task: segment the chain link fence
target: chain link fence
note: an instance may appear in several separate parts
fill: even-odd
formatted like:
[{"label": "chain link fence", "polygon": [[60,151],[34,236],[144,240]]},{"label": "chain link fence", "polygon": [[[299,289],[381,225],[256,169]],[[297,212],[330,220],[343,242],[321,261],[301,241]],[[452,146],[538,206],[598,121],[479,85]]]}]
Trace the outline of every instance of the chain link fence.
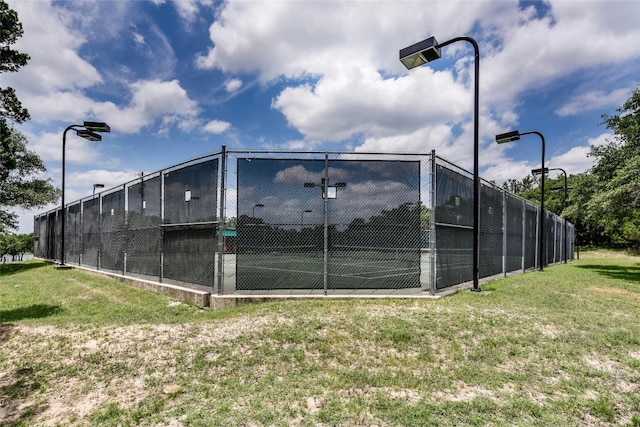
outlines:
[{"label": "chain link fence", "polygon": [[[227,151],[224,146],[221,152],[193,159],[66,205],[65,256],[66,263],[138,278],[208,291],[213,294],[406,294],[435,293],[473,280],[473,180],[469,173],[435,155],[325,152]],[[545,216],[545,260],[538,260],[538,207],[483,181],[480,202],[480,278],[487,278],[519,272],[573,258],[574,226],[547,212]],[[51,260],[61,260],[61,207],[34,217],[35,256]]]}]

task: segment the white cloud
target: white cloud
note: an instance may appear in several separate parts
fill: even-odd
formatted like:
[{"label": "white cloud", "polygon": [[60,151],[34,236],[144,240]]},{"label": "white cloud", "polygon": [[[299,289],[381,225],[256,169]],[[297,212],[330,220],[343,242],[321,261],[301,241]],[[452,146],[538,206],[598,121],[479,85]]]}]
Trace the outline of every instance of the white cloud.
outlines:
[{"label": "white cloud", "polygon": [[508,102],[523,91],[542,86],[551,80],[585,68],[593,69],[599,65],[626,61],[638,56],[640,52],[640,28],[637,24],[638,14],[638,6],[633,2],[589,2],[587,8],[584,3],[559,0],[551,2],[551,9],[553,16],[540,19],[523,19],[516,25],[512,24],[517,21],[495,17],[491,22],[497,27],[502,43],[500,47],[486,56],[482,64],[482,94],[494,102]]},{"label": "white cloud", "polygon": [[[52,161],[57,162],[62,160],[62,142],[63,128],[59,132],[51,133],[45,132],[34,135],[27,135],[29,142],[29,149],[34,151],[45,161]],[[97,145],[84,139],[76,137],[74,130],[67,131],[65,155],[67,164],[70,163],[85,164],[95,162],[100,156]]]},{"label": "white cloud", "polygon": [[6,79],[11,85],[20,89],[19,96],[26,98],[33,95],[60,90],[75,90],[90,87],[103,81],[101,75],[91,64],[80,57],[77,52],[86,41],[85,37],[78,32],[69,29],[71,18],[65,14],[64,10],[53,7],[49,1],[43,1],[36,4],[32,2],[11,2],[11,7],[17,11],[25,33],[29,37],[22,37],[17,40],[15,48],[29,54],[31,58],[28,64],[17,73],[8,75]]},{"label": "white cloud", "polygon": [[634,90],[631,88],[619,88],[608,93],[603,90],[593,90],[585,92],[575,96],[564,105],[555,111],[560,116],[572,116],[580,114],[586,111],[602,110],[607,107],[621,105],[625,102],[629,95]]},{"label": "white cloud", "polygon": [[215,134],[219,134],[223,133],[228,130],[231,126],[232,125],[228,122],[217,120],[211,120],[205,125],[204,130],[205,131],[209,133]]},{"label": "white cloud", "polygon": [[[607,144],[613,139],[613,134],[609,133],[604,133],[596,137],[589,138],[586,145],[571,147],[566,151],[545,160],[545,166],[550,168],[559,167],[565,170],[568,175],[583,173],[589,170],[594,164],[595,158],[588,156],[591,146],[598,146]],[[501,161],[496,161],[495,165],[490,167],[483,171],[482,177],[489,180],[495,180],[499,185],[509,179],[521,179],[530,174],[531,169],[542,167],[540,162],[516,161],[506,158],[500,155]]]},{"label": "white cloud", "polygon": [[[16,44],[17,49],[28,53],[32,59],[19,72],[3,76],[3,81],[15,88],[24,106],[29,109],[33,121],[40,123],[56,121],[72,122],[94,117],[110,122],[114,130],[126,133],[134,133],[145,127],[157,122],[162,126],[158,134],[168,133],[167,124],[176,124],[182,129],[187,129],[180,121],[193,119],[199,112],[196,102],[191,100],[178,81],[160,78],[140,79],[132,83],[127,82],[125,77],[133,72],[122,67],[117,75],[109,69],[105,70],[111,80],[115,79],[120,88],[129,88],[131,96],[129,105],[123,106],[117,103],[118,96],[113,96],[114,101],[98,101],[86,94],[88,90],[105,84],[104,76],[86,59],[80,56],[79,52],[88,41],[88,37],[95,37],[94,30],[88,23],[103,18],[113,24],[99,26],[111,29],[114,33],[102,32],[100,42],[130,33],[138,46],[145,46],[145,50],[135,52],[153,72],[154,76],[161,76],[173,68],[175,59],[170,43],[157,25],[152,23],[145,26],[148,36],[152,38],[152,44],[137,30],[123,29],[130,21],[116,18],[126,16],[138,6],[135,2],[111,2],[107,5],[98,3],[80,2],[77,8],[67,8],[65,4],[54,7],[50,1],[40,1],[35,8],[33,2],[12,2],[11,7],[17,11],[26,33]],[[108,6],[110,14],[103,13]],[[118,46],[124,42],[118,40]]]},{"label": "white cloud", "polygon": [[225,83],[225,89],[229,92],[235,92],[241,88],[243,84],[242,80],[237,78],[232,78],[234,79],[231,79]]},{"label": "white cloud", "polygon": [[[443,55],[450,60],[460,57],[453,66],[439,72],[437,66],[404,71],[397,58],[398,48],[414,42],[427,35],[435,34],[441,42],[450,37],[481,30],[481,79],[482,137],[492,140],[495,133],[518,122],[518,97],[521,93],[595,64],[629,60],[640,53],[640,45],[629,41],[640,36],[640,31],[628,17],[636,6],[628,2],[612,7],[603,2],[588,8],[576,2],[550,2],[551,16],[539,17],[533,6],[521,10],[515,2],[451,2],[417,9],[414,3],[231,2],[224,5],[209,32],[214,46],[195,61],[200,68],[214,68],[230,73],[257,73],[262,84],[284,80],[287,84],[273,100],[272,107],[283,114],[290,125],[303,135],[303,140],[289,143],[297,147],[311,146],[320,141],[344,141],[359,135],[363,140],[357,150],[406,151],[433,147],[453,161],[468,165],[471,159],[468,141],[471,136],[472,82],[471,68],[473,60],[468,43],[455,43],[443,49]],[[565,112],[584,108],[588,98],[576,97],[573,103],[558,110]],[[619,100],[623,93],[616,91],[607,96],[607,105]],[[482,162],[488,166],[504,157],[488,157]],[[623,30],[609,31],[621,19]],[[493,153],[503,153],[491,146]]]},{"label": "white cloud", "polygon": [[272,107],[282,112],[287,118],[289,123],[311,140],[323,140],[338,141],[359,133],[369,136],[383,137],[396,134],[400,131],[412,132],[426,125],[454,121],[469,112],[472,106],[465,88],[454,81],[449,73],[435,72],[428,68],[419,69],[414,73],[395,79],[384,79],[375,70],[364,67],[355,67],[348,69],[342,69],[340,74],[322,78],[314,86],[304,85],[284,89],[272,103]]},{"label": "white cloud", "polygon": [[114,103],[98,103],[91,108],[96,117],[104,117],[105,121],[112,123],[113,130],[125,133],[136,133],[141,129],[154,123],[160,119],[162,125],[161,132],[166,131],[167,127],[183,120],[191,120],[198,115],[199,109],[196,102],[190,99],[187,93],[177,80],[168,81],[152,80],[138,81],[130,85],[132,96],[130,104],[124,108],[118,108]]},{"label": "white cloud", "polygon": [[145,40],[144,36],[138,33],[134,32],[133,34],[134,42],[138,44],[144,45],[145,44]]},{"label": "white cloud", "polygon": [[106,186],[96,192],[105,191],[133,180],[140,176],[139,171],[113,171],[102,169],[93,169],[89,170],[70,173],[67,181],[71,187],[75,187],[82,198],[92,194],[93,190],[93,184],[99,183]]},{"label": "white cloud", "polygon": [[[500,2],[477,2],[453,1],[437,5],[437,20],[433,8],[407,2],[348,2],[229,2],[220,10],[218,18],[210,27],[210,37],[214,45],[207,53],[197,58],[197,65],[203,68],[217,68],[226,72],[259,72],[262,82],[268,82],[281,76],[296,78],[329,73],[336,74],[343,64],[379,64],[383,70],[401,71],[401,66],[397,58],[398,48],[416,41],[425,31],[437,34],[448,34],[466,31],[480,18],[492,16],[506,7]],[[380,52],[389,52],[381,56]]]},{"label": "white cloud", "polygon": [[428,127],[424,127],[412,133],[379,138],[372,137],[368,138],[359,146],[354,149],[358,152],[381,152],[390,151],[389,148],[392,147],[394,152],[423,153],[435,149],[437,154],[446,158],[452,149],[449,144],[452,138],[452,131],[450,126],[443,124]]},{"label": "white cloud", "polygon": [[607,144],[614,139],[614,135],[610,133],[604,133],[593,138],[588,139],[586,146],[576,146],[571,148],[567,151],[551,158],[548,164],[552,167],[558,166],[563,168],[568,174],[575,174],[584,172],[588,170],[592,167],[597,159],[588,155],[592,146],[599,146]]},{"label": "white cloud", "polygon": [[[200,6],[210,6],[214,4],[214,0],[173,0],[172,4],[182,19],[188,24],[193,22],[198,16]],[[161,3],[156,0],[154,1],[157,5]]]},{"label": "white cloud", "polygon": [[528,162],[529,161],[509,161],[490,167],[483,171],[482,178],[486,179],[490,181],[494,181],[499,185],[500,185],[510,179],[515,179],[520,180],[530,174],[530,172],[533,168],[540,167],[540,165],[536,165]]}]

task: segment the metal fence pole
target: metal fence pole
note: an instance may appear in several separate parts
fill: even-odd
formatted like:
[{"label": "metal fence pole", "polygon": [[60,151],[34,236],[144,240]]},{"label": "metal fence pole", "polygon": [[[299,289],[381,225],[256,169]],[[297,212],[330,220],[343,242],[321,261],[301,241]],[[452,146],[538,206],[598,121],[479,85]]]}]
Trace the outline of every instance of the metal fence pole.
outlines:
[{"label": "metal fence pole", "polygon": [[101,266],[102,244],[102,196],[100,193],[98,196],[98,227],[97,258],[96,264],[97,266],[97,270],[100,270]]},{"label": "metal fence pole", "polygon": [[[538,248],[540,244],[539,239],[540,241],[540,227],[544,225],[540,223],[540,216],[538,210],[537,212],[537,218],[538,218],[536,222],[536,248]],[[542,251],[537,250],[536,253],[535,258],[536,262],[534,263],[537,268],[540,268],[542,260],[540,258],[542,254]],[[536,209],[541,209],[538,207],[536,207]]]},{"label": "metal fence pole", "polygon": [[324,220],[324,233],[323,256],[323,283],[324,295],[327,295],[328,285],[328,193],[329,183],[328,170],[329,166],[328,157],[328,153],[325,153],[324,183],[322,187],[323,206]]},{"label": "metal fence pole", "polygon": [[123,256],[122,267],[122,276],[126,275],[127,267],[127,256],[128,234],[128,217],[127,213],[128,205],[128,195],[127,186],[125,183],[123,186],[123,197],[124,195],[123,205],[122,232],[122,239],[121,237],[122,245],[122,252]]},{"label": "metal fence pole", "polygon": [[435,212],[436,204],[436,151],[432,149],[431,156],[431,187],[430,206],[429,243],[430,269],[430,276],[431,280],[430,287],[430,293],[433,295],[436,291],[437,272],[436,265],[436,210]]},{"label": "metal fence pole", "polygon": [[160,171],[160,204],[159,245],[159,260],[160,264],[159,273],[159,282],[162,283],[164,276],[164,228],[163,226],[165,218],[165,206],[164,202],[165,198],[164,196],[165,190],[165,175],[164,171]]},{"label": "metal fence pole", "polygon": [[507,234],[510,230],[507,229],[507,196],[505,191],[501,190],[503,202],[502,219],[502,234],[503,238],[502,245],[502,271],[505,278],[507,274],[506,262],[507,256]]},{"label": "metal fence pole", "polygon": [[226,222],[225,213],[225,192],[227,168],[227,159],[226,146],[222,144],[221,151],[221,167],[220,190],[220,206],[218,222],[218,262],[217,285],[217,292],[220,296],[223,292],[224,284],[224,246],[225,220]]},{"label": "metal fence pole", "polygon": [[523,198],[522,203],[522,213],[521,217],[522,229],[522,244],[521,261],[522,273],[526,272],[526,235],[527,237],[526,230],[526,223],[527,225],[526,216],[527,209],[526,203]]}]

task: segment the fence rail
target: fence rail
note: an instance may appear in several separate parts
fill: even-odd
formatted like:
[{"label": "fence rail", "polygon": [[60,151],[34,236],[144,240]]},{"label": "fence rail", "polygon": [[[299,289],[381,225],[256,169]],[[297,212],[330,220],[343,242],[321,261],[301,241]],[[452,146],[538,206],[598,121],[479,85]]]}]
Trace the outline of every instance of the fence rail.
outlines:
[{"label": "fence rail", "polygon": [[[434,293],[473,280],[473,182],[470,173],[432,154],[392,154],[374,153],[227,151],[224,145],[220,152],[188,160],[65,206],[65,258],[68,263],[138,278],[206,290],[214,294],[292,293],[299,294],[329,293],[390,294]],[[545,260],[538,259],[538,206],[483,181],[480,200],[480,278],[485,278],[528,270],[573,258],[574,226],[549,212],[545,216]],[[34,216],[35,256],[55,261],[61,259],[62,207]]]}]

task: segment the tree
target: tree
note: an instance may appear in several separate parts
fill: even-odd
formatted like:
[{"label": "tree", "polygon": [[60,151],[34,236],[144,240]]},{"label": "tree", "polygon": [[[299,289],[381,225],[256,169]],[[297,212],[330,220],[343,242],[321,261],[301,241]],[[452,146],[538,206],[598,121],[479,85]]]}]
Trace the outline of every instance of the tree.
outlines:
[{"label": "tree", "polygon": [[[13,10],[9,8],[5,1],[0,1],[0,72],[15,72],[21,67],[25,65],[30,58],[28,54],[19,52],[10,48],[23,34],[22,24],[19,22],[17,13]],[[23,108],[15,93],[14,88],[0,88],[0,114],[3,119],[10,119],[18,123],[22,123],[30,118],[29,114],[27,109]]]},{"label": "tree", "polygon": [[[28,150],[26,138],[9,123],[22,123],[30,118],[27,108],[23,108],[15,93],[14,88],[0,88],[0,233],[17,228],[17,215],[8,209],[18,207],[29,209],[43,206],[58,199],[59,193],[50,179],[38,179],[34,175],[46,172],[44,164],[36,153]],[[16,12],[9,8],[5,1],[0,0],[0,72],[14,72],[26,64],[29,59],[28,55],[10,48],[24,32]]]},{"label": "tree", "polygon": [[17,215],[9,211],[4,207],[21,207],[27,209],[36,208],[57,200],[60,192],[52,185],[51,179],[45,179],[34,177],[35,174],[46,172],[44,164],[37,154],[27,149],[26,144],[26,138],[20,133],[9,127],[5,121],[0,120],[0,233],[17,228]]},{"label": "tree", "polygon": [[10,261],[22,261],[24,254],[33,252],[33,233],[23,234],[18,235],[12,234],[0,234],[0,256],[8,255],[12,257]]},{"label": "tree", "polygon": [[530,191],[534,189],[534,184],[537,182],[535,177],[529,174],[520,181],[516,179],[509,179],[503,183],[502,188],[514,194],[518,194]]},{"label": "tree", "polygon": [[591,171],[596,181],[595,193],[586,206],[591,215],[598,219],[603,230],[614,245],[627,246],[631,245],[636,246],[640,245],[640,87],[635,89],[630,98],[620,107],[616,110],[618,114],[612,116],[603,115],[603,123],[614,133],[615,138],[606,145],[592,148],[590,154],[598,159]]},{"label": "tree", "polygon": [[[587,172],[568,177],[569,194],[566,208],[562,211],[561,192],[546,192],[545,208],[553,212],[562,214],[576,226],[578,244],[627,247],[640,245],[640,86],[632,92],[631,97],[620,107],[613,116],[603,115],[603,124],[614,133],[614,138],[605,145],[591,147],[589,155],[596,158],[594,166]],[[516,190],[517,194],[526,199],[539,203],[540,197],[539,186],[522,191],[518,191],[521,187],[519,181],[511,180],[502,186],[507,189]],[[545,188],[560,187],[562,179],[548,180]]]}]

